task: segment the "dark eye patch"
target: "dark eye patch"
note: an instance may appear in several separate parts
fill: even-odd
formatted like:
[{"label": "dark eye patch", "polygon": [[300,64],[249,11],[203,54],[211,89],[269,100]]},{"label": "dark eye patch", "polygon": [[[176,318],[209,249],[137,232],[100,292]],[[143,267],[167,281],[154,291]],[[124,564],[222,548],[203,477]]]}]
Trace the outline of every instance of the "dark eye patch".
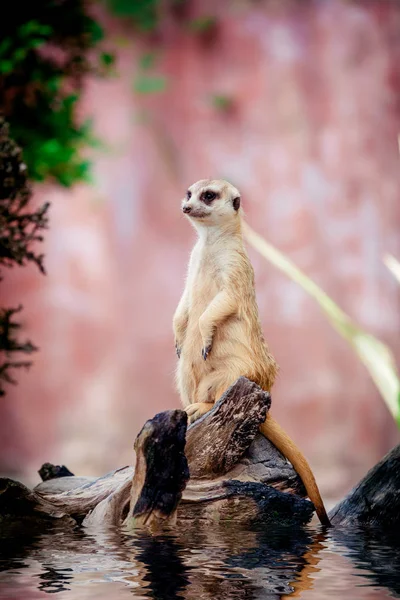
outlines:
[{"label": "dark eye patch", "polygon": [[188,199],[190,199],[192,195],[191,191],[188,190],[186,193],[187,200]]},{"label": "dark eye patch", "polygon": [[215,199],[219,198],[219,194],[211,190],[207,190],[201,193],[200,200],[202,201],[206,204],[211,204]]}]

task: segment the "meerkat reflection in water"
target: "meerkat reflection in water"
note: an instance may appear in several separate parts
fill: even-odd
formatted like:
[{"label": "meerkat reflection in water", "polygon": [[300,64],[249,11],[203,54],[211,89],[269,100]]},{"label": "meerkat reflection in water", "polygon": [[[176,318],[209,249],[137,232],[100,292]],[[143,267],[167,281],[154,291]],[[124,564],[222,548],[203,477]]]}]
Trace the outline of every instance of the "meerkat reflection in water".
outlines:
[{"label": "meerkat reflection in water", "polygon": [[[201,417],[241,375],[258,384],[263,389],[269,392],[274,382],[278,367],[266,344],[262,333],[254,287],[254,272],[243,243],[241,223],[240,192],[225,180],[201,180],[190,187],[182,204],[182,209],[198,233],[198,239],[191,254],[185,289],[175,313],[173,321],[176,350],[179,358],[176,377],[181,400],[191,423]],[[291,463],[300,476],[323,524],[330,524],[313,474],[305,458],[290,438],[269,415],[259,429],[282,453]]]}]

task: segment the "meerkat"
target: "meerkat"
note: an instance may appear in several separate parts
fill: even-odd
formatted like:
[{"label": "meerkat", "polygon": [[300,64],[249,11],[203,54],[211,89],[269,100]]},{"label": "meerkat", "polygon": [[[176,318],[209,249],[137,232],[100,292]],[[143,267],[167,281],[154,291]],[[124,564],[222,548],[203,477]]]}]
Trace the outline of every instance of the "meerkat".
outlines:
[{"label": "meerkat", "polygon": [[[183,406],[191,423],[204,415],[230,386],[241,376],[245,376],[266,391],[270,391],[278,370],[278,366],[269,350],[262,332],[255,292],[254,272],[245,248],[242,233],[241,199],[239,191],[225,180],[201,180],[190,186],[182,203],[182,210],[198,233],[198,239],[191,253],[185,288],[173,318],[173,325],[178,363],[176,374],[176,382]],[[305,458],[291,439],[269,414],[259,429],[292,464],[304,483],[308,495],[314,504],[321,523],[326,525],[330,523],[313,474]]]}]

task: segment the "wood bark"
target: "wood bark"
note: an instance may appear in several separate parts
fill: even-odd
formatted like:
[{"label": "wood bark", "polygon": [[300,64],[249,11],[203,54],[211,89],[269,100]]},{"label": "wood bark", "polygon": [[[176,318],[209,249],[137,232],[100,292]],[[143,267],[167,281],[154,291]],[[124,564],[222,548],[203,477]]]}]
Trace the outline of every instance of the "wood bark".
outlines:
[{"label": "wood bark", "polygon": [[398,532],[400,524],[400,444],[382,458],[351,491],[348,495],[331,510],[329,515],[333,525],[345,527],[356,525],[366,526],[372,528],[377,528],[383,533]]},{"label": "wood bark", "polygon": [[[310,502],[302,498],[305,494],[302,484],[292,467],[269,442],[258,433],[259,425],[265,418],[271,403],[270,396],[255,384],[241,377],[222,397],[213,409],[186,431],[187,423],[186,414],[179,410],[160,413],[146,423],[135,441],[136,466],[119,469],[97,479],[72,476],[67,468],[46,464],[39,470],[44,481],[31,491],[16,482],[2,480],[1,513],[28,512],[42,518],[70,518],[89,527],[126,524],[124,525],[170,526],[177,519],[221,520],[234,518],[241,523],[272,519],[303,523],[311,518],[313,508]],[[18,503],[13,502],[18,495]]]},{"label": "wood bark", "polygon": [[[259,425],[265,418],[271,403],[270,395],[245,378],[240,378],[204,417],[187,429],[186,412],[179,410],[162,412],[146,423],[135,441],[136,466],[118,469],[98,479],[71,476],[67,468],[45,464],[40,471],[45,480],[33,490],[9,479],[0,479],[0,519],[65,519],[95,528],[108,525],[147,526],[153,529],[174,526],[175,522],[195,523],[233,521],[238,525],[285,523],[291,525],[302,525],[311,519],[314,507],[305,497],[305,491],[301,481],[288,462],[271,443],[258,433]],[[399,447],[382,460],[330,514],[333,524],[367,523],[390,528],[399,525],[400,496],[397,491],[400,487]]]},{"label": "wood bark", "polygon": [[221,398],[206,415],[189,427],[187,434],[186,453],[190,467],[191,478],[210,479],[227,473],[234,467],[247,451],[257,432],[260,424],[264,421],[271,404],[270,395],[254,383],[241,376],[237,382],[226,391]]}]

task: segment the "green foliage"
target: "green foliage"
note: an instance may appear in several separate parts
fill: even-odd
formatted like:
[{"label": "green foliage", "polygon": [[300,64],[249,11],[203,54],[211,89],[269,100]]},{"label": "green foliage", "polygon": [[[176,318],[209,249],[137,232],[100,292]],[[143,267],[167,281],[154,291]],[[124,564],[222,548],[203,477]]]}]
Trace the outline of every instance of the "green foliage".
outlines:
[{"label": "green foliage", "polygon": [[106,4],[108,7],[116,16],[131,19],[135,26],[142,31],[147,32],[154,30],[156,28],[158,21],[158,11],[160,4],[160,0],[106,0]]},{"label": "green foliage", "polygon": [[207,15],[192,19],[188,18],[188,9],[190,4],[190,0],[104,0],[106,5],[111,12],[118,17],[130,20],[135,27],[142,32],[154,32],[159,25],[161,19],[167,12],[171,15],[179,19],[183,19],[187,30],[197,34],[206,34],[214,32],[217,24],[217,18],[212,15]]},{"label": "green foliage", "polygon": [[[30,205],[30,192],[27,175],[36,180],[53,179],[66,186],[88,178],[89,164],[82,154],[83,147],[93,143],[89,122],[77,123],[75,110],[84,76],[90,72],[105,72],[113,65],[113,56],[106,52],[93,52],[105,35],[99,24],[87,15],[84,0],[36,0],[32,2],[15,1],[8,3],[0,23],[0,113],[6,115],[10,127],[0,118],[0,268],[7,268],[33,263],[44,273],[43,255],[36,252],[36,244],[42,242],[42,230],[47,227],[47,204],[36,209]],[[21,355],[29,355],[37,349],[30,341],[20,341],[21,326],[15,316],[23,308],[0,308],[0,395],[4,395],[4,383],[15,383],[14,370],[31,365],[29,360],[21,359]],[[19,146],[24,148],[23,160]]]},{"label": "green foliage", "polygon": [[115,56],[112,54],[107,52],[103,52],[102,54],[101,52],[100,58],[102,65],[106,67],[110,67],[114,65],[115,61]]},{"label": "green foliage", "polygon": [[88,122],[78,123],[76,117],[76,107],[84,75],[90,72],[100,72],[109,69],[113,64],[113,55],[97,47],[104,36],[101,26],[87,14],[84,0],[39,0],[27,3],[20,0],[7,4],[7,18],[0,20],[0,110],[6,117],[10,125],[11,135],[22,148],[31,178],[41,181],[51,178],[68,187],[77,181],[88,180],[89,164],[83,156],[83,149],[94,142]]},{"label": "green foliage", "polygon": [[139,62],[139,69],[134,81],[134,92],[141,94],[151,94],[163,92],[167,89],[168,79],[164,76],[154,74],[150,74],[156,63],[157,57],[156,52],[148,52],[143,54]]},{"label": "green foliage", "polygon": [[[14,139],[23,140],[24,148],[24,158],[34,179],[42,181],[50,177],[55,178],[57,182],[65,186],[70,186],[77,181],[88,180],[90,163],[81,156],[81,150],[88,145],[92,145],[96,142],[92,136],[89,120],[79,125],[75,123],[74,111],[78,98],[77,94],[61,95],[53,110],[49,110],[47,102],[52,99],[42,93],[37,99],[36,109],[33,113],[22,104],[18,113],[21,119],[14,123],[11,129]],[[27,130],[24,125],[29,120],[31,126]]]},{"label": "green foliage", "polygon": [[[37,243],[42,241],[41,231],[47,227],[47,219],[48,203],[35,210],[30,205],[31,192],[28,183],[26,166],[22,159],[21,150],[9,136],[9,129],[4,120],[0,118],[0,268],[10,268],[16,265],[22,266],[30,263],[35,265],[44,273],[43,254],[36,254],[35,247]],[[22,307],[0,309],[0,396],[4,394],[3,383],[16,383],[11,373],[16,369],[30,366],[30,361],[19,359],[20,353],[30,354],[37,349],[30,341],[21,342],[18,336],[20,324],[14,320],[15,314],[19,312]],[[3,276],[0,269],[0,281]]]},{"label": "green foliage", "polygon": [[167,78],[162,76],[139,75],[134,82],[134,89],[137,93],[144,94],[150,94],[164,92],[167,86]]},{"label": "green foliage", "polygon": [[198,33],[207,33],[215,29],[217,23],[217,19],[215,16],[210,15],[201,17],[191,20],[188,24],[188,28],[192,31]]},{"label": "green foliage", "polygon": [[17,264],[21,266],[30,263],[36,264],[40,271],[44,272],[43,255],[37,255],[32,249],[32,245],[42,241],[41,231],[47,227],[47,217],[48,203],[36,210],[30,210],[29,205],[31,191],[28,183],[27,170],[22,158],[21,150],[9,136],[9,129],[4,119],[0,118],[0,280],[2,267],[11,267]]},{"label": "green foliage", "polygon": [[5,395],[5,384],[15,384],[17,383],[12,374],[14,370],[23,368],[28,369],[31,365],[31,360],[23,360],[14,357],[20,355],[21,353],[29,355],[38,350],[29,340],[21,341],[18,336],[21,328],[21,325],[13,319],[15,314],[21,312],[22,308],[20,305],[18,308],[14,308],[0,309],[0,397]]},{"label": "green foliage", "polygon": [[397,424],[400,429],[400,380],[392,353],[386,345],[376,338],[363,330],[354,323],[334,301],[284,255],[258,235],[246,223],[244,232],[247,240],[260,254],[299,285],[311,296],[316,300],[334,328],[346,339],[353,348],[359,359],[363,362]]},{"label": "green foliage", "polygon": [[218,95],[213,95],[211,98],[211,102],[214,108],[219,111],[224,112],[228,112],[232,110],[234,103],[232,98],[226,95],[220,94],[216,94]]},{"label": "green foliage", "polygon": [[144,53],[140,59],[139,64],[140,69],[144,71],[146,71],[152,69],[155,65],[157,58],[157,53],[153,51],[154,52],[148,52]]},{"label": "green foliage", "polygon": [[11,37],[3,38],[0,44],[0,73],[5,74],[11,73],[18,65],[26,59],[30,51],[40,47],[45,43],[47,38],[52,35],[52,30],[50,26],[42,24],[35,20],[25,23],[18,27],[15,33],[14,44]]},{"label": "green foliage", "polygon": [[[216,16],[208,15],[192,19],[189,14],[190,0],[142,0],[103,0],[111,12],[117,16],[129,20],[140,32],[153,33],[159,30],[162,21],[166,16],[180,25],[184,31],[191,32],[195,35],[209,41],[215,35],[218,22]],[[148,73],[154,68],[158,54],[154,52],[146,52],[139,61],[139,71],[133,82],[134,91],[139,94],[147,95],[164,92],[168,84],[167,77]],[[229,112],[233,107],[233,102],[231,98],[221,95],[215,95],[211,100],[214,107],[221,112]],[[125,38],[122,43],[126,42]]]}]

